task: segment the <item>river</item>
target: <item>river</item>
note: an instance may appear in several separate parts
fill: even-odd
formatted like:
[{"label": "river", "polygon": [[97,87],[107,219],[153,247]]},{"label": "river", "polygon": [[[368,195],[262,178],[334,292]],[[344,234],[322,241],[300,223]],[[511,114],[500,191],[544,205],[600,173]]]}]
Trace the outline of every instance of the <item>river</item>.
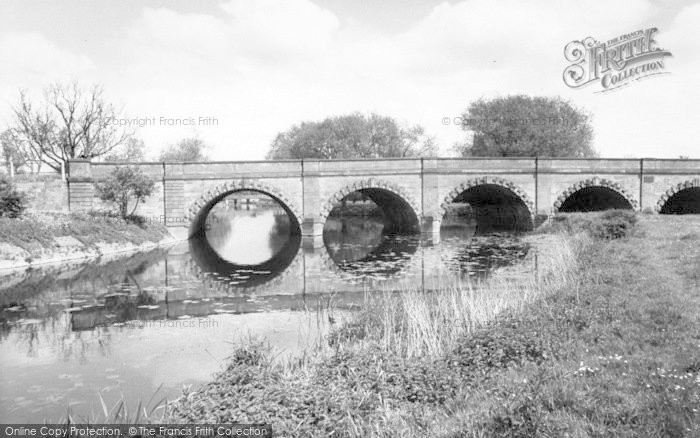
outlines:
[{"label": "river", "polygon": [[535,270],[531,249],[515,235],[474,235],[474,228],[457,220],[443,227],[439,245],[416,236],[395,236],[383,234],[383,218],[371,216],[332,216],[326,226],[322,248],[304,248],[281,208],[218,210],[208,222],[206,236],[172,246],[121,258],[42,268],[0,278],[0,423],[59,421],[69,413],[75,421],[104,419],[102,401],[110,409],[124,400],[132,411],[138,404],[174,398],[210,380],[224,365],[236,342],[250,336],[263,337],[284,356],[321,340],[332,326],[332,312],[347,312],[361,304],[368,294],[409,290],[434,290],[456,281],[478,281],[499,267],[520,263],[524,274]]}]

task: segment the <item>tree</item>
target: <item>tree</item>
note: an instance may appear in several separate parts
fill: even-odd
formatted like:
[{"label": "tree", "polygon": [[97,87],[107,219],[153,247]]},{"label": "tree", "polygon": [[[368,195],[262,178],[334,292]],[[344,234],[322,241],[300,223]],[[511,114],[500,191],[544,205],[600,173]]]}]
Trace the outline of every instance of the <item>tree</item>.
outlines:
[{"label": "tree", "polygon": [[0,134],[0,152],[9,173],[11,164],[15,170],[19,170],[23,166],[30,160],[27,153],[23,150],[21,142],[17,138],[13,131],[11,129],[7,129]]},{"label": "tree", "polygon": [[19,104],[12,108],[14,115],[14,126],[13,131],[32,153],[36,157],[57,171],[61,169],[61,164],[72,158],[93,158],[105,155],[122,144],[130,137],[131,133],[114,122],[120,119],[118,110],[104,100],[102,87],[96,85],[85,91],[76,82],[66,85],[54,84],[44,90],[43,99],[38,105],[34,104],[25,91],[21,90]]},{"label": "tree", "polygon": [[145,157],[145,145],[142,139],[134,137],[130,137],[118,148],[112,151],[104,157],[104,161],[109,162],[137,162],[144,161]]},{"label": "tree", "polygon": [[295,159],[314,158],[318,159],[434,156],[437,148],[433,138],[427,136],[422,126],[402,127],[393,118],[372,114],[368,117],[358,112],[348,115],[331,117],[319,122],[303,122],[277,135],[267,154],[267,159]]},{"label": "tree", "polygon": [[590,122],[591,116],[581,109],[574,107],[571,103],[560,98],[540,97],[532,97],[524,95],[516,95],[488,100],[480,99],[470,104],[461,117],[462,128],[471,133],[471,138],[464,143],[453,146],[459,156],[484,156],[505,157],[509,156],[532,157],[538,156],[559,157],[593,157],[598,155],[592,147],[593,131]]},{"label": "tree", "polygon": [[[122,218],[126,219],[132,216],[139,204],[152,194],[155,185],[155,181],[143,172],[140,168],[132,166],[117,166],[110,174],[106,180],[95,184],[99,196],[102,200],[116,203],[120,214]],[[129,214],[128,210],[128,204],[131,199],[135,199],[135,205]]]},{"label": "tree", "polygon": [[207,161],[208,157],[205,152],[209,148],[200,138],[185,138],[174,144],[169,146],[167,149],[161,152],[159,160],[168,162]]}]

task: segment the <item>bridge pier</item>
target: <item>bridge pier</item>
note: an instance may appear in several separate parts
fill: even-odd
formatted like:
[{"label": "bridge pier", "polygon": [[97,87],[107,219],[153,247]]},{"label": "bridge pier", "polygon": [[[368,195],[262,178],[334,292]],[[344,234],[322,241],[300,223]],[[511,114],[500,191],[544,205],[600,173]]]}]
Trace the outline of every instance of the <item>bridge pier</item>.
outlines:
[{"label": "bridge pier", "polygon": [[440,230],[442,221],[431,216],[423,216],[421,223],[421,236],[422,240],[428,240],[435,244],[440,243]]},{"label": "bridge pier", "polygon": [[309,249],[318,248],[323,245],[323,233],[324,223],[314,218],[305,218],[301,225],[302,239],[302,247]]}]

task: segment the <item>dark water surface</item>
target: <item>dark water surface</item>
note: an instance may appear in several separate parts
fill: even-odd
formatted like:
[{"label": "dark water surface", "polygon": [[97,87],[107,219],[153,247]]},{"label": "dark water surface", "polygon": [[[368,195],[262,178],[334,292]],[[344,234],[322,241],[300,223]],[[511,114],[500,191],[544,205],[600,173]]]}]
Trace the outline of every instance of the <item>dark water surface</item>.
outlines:
[{"label": "dark water surface", "polygon": [[534,257],[527,257],[528,247],[513,236],[473,236],[473,227],[457,226],[442,229],[441,242],[434,245],[415,236],[384,236],[382,218],[356,217],[328,219],[323,248],[303,249],[283,210],[261,206],[247,210],[216,210],[205,238],[119,259],[94,261],[86,264],[36,269],[0,279],[0,422],[38,422],[62,419],[70,411],[74,420],[103,418],[100,394],[109,409],[123,399],[133,411],[140,400],[147,402],[160,386],[157,398],[177,398],[184,387],[201,385],[221,369],[236,342],[250,335],[265,337],[273,347],[288,355],[318,340],[330,328],[323,309],[349,309],[361,302],[366,294],[381,290],[433,290],[456,279],[466,280],[486,277],[495,268],[520,262],[525,273],[534,269]]}]

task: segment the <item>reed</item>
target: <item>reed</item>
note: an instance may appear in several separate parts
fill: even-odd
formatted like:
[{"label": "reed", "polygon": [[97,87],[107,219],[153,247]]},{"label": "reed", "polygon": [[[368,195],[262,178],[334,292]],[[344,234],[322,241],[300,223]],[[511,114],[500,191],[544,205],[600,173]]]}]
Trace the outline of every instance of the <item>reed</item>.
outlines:
[{"label": "reed", "polygon": [[454,349],[458,340],[478,327],[495,320],[506,310],[519,310],[528,304],[569,284],[573,284],[577,268],[576,252],[585,246],[589,238],[581,234],[572,236],[559,235],[547,236],[546,250],[538,254],[538,270],[530,275],[512,272],[508,267],[495,272],[493,277],[477,283],[446,279],[444,285],[436,291],[425,292],[407,286],[401,294],[385,291],[367,295],[363,308],[352,320],[331,335],[331,345],[341,348],[351,343],[355,348],[365,346],[379,346],[382,351],[408,359],[426,356],[439,357]]}]

